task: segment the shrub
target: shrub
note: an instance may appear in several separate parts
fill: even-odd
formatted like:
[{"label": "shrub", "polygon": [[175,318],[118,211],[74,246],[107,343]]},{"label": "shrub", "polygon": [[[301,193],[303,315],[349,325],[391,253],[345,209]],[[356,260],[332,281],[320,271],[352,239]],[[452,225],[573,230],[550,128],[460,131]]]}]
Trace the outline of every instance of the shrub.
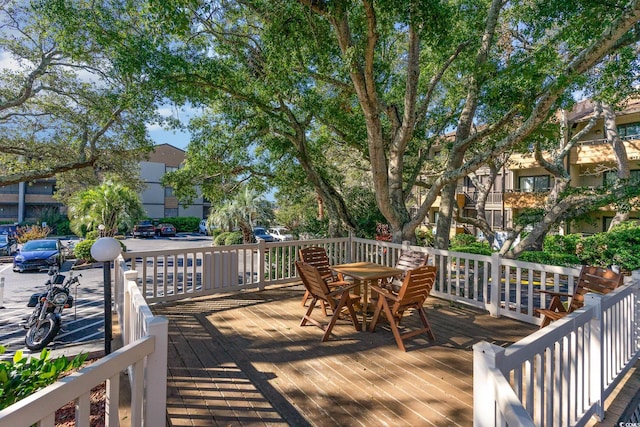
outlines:
[{"label": "shrub", "polygon": [[225,242],[226,238],[230,232],[221,232],[213,238],[213,245],[216,246],[221,246],[225,245]]},{"label": "shrub", "polygon": [[[45,387],[53,383],[64,373],[70,370],[80,368],[87,358],[87,353],[80,354],[70,361],[65,356],[61,356],[54,360],[50,360],[50,350],[44,349],[40,354],[39,358],[34,357],[26,358],[21,350],[16,352],[12,360],[0,360],[0,410],[9,406]],[[5,347],[0,345],[0,354],[6,353]]]},{"label": "shrub", "polygon": [[524,251],[518,259],[522,261],[551,265],[564,266],[572,266],[579,265],[581,262],[579,257],[573,254],[565,253],[555,253],[544,251]]},{"label": "shrub", "polygon": [[86,239],[95,240],[99,238],[99,230],[92,230],[86,232]]},{"label": "shrub", "polygon": [[479,243],[474,235],[468,234],[456,234],[451,240],[450,246],[453,247],[473,246],[478,243]]},{"label": "shrub", "polygon": [[636,222],[631,221],[620,224],[608,232],[600,233],[584,238],[578,243],[576,252],[584,264],[605,267],[612,265],[618,265],[624,271],[631,271],[640,268],[640,228]]},{"label": "shrub", "polygon": [[84,261],[88,263],[96,262],[91,255],[90,251],[91,247],[96,240],[94,239],[87,239],[77,243],[74,248],[74,254],[78,260]]},{"label": "shrub", "polygon": [[199,232],[199,226],[201,219],[195,217],[168,217],[160,220],[159,223],[169,223],[175,226],[177,232]]},{"label": "shrub", "polygon": [[451,251],[482,255],[491,255],[492,251],[487,242],[482,243],[478,242],[476,244],[465,246],[458,246],[449,248]]},{"label": "shrub", "polygon": [[545,236],[543,244],[543,250],[549,253],[576,254],[576,246],[582,239],[581,235],[577,234],[570,234],[568,235],[549,235]]},{"label": "shrub", "polygon": [[434,237],[431,229],[423,228],[419,228],[415,231],[417,243],[420,246],[431,246],[434,241]]},{"label": "shrub", "polygon": [[243,237],[241,232],[231,232],[226,236],[224,244],[227,245],[242,244],[243,242]]},{"label": "shrub", "polygon": [[31,240],[43,239],[47,237],[51,232],[51,228],[47,226],[43,227],[39,225],[33,225],[31,226],[23,226],[18,228],[17,233],[17,239],[18,243],[25,243]]}]

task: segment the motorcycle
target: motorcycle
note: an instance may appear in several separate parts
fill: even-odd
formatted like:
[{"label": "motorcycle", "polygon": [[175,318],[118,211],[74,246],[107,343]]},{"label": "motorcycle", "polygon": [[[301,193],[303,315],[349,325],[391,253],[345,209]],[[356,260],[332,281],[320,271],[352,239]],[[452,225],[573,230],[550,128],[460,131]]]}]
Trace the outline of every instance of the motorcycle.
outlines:
[{"label": "motorcycle", "polygon": [[30,299],[27,307],[35,307],[25,326],[26,331],[25,342],[26,346],[29,350],[38,351],[47,346],[55,337],[58,333],[61,327],[61,316],[63,309],[73,307],[73,297],[70,293],[70,287],[74,284],[79,285],[79,278],[83,275],[74,276],[70,274],[69,278],[65,280],[65,276],[60,274],[57,266],[51,266],[48,273],[49,277],[45,284],[47,288],[47,292],[33,294]]}]

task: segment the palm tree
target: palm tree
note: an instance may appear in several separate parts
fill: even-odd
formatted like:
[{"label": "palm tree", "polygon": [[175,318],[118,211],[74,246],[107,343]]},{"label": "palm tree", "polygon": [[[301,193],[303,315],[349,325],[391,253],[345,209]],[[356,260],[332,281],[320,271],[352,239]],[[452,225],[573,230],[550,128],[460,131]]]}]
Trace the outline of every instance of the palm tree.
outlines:
[{"label": "palm tree", "polygon": [[105,225],[104,236],[113,236],[117,233],[119,228],[129,229],[141,218],[145,215],[144,209],[137,193],[126,186],[109,180],[97,187],[93,187],[76,194],[70,199],[68,215],[70,219],[72,230],[79,235],[88,230],[96,230],[100,224]]},{"label": "palm tree", "polygon": [[258,194],[255,190],[246,187],[232,199],[215,211],[211,212],[208,221],[224,230],[229,230],[234,226],[239,227],[242,233],[244,243],[251,243],[253,240],[253,225],[256,223],[267,223],[273,219],[273,210],[270,203],[265,200],[263,196]]}]

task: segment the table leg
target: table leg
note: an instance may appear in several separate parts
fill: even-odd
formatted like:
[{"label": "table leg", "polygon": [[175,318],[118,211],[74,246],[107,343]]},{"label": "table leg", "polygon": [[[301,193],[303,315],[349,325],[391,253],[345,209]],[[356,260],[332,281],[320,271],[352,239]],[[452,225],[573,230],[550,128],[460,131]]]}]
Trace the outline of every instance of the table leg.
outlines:
[{"label": "table leg", "polygon": [[364,280],[362,281],[363,285],[362,306],[363,319],[362,324],[362,331],[367,331],[368,306],[368,280]]}]

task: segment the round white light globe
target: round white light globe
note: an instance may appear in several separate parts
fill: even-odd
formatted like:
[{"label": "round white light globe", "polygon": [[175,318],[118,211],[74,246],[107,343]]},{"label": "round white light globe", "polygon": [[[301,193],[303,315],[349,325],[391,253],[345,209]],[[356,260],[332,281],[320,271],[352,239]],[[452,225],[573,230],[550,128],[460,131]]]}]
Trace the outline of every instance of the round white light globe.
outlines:
[{"label": "round white light globe", "polygon": [[119,242],[115,239],[111,237],[104,237],[97,239],[91,248],[90,252],[93,258],[97,261],[110,261],[115,259],[121,252],[121,246]]}]

